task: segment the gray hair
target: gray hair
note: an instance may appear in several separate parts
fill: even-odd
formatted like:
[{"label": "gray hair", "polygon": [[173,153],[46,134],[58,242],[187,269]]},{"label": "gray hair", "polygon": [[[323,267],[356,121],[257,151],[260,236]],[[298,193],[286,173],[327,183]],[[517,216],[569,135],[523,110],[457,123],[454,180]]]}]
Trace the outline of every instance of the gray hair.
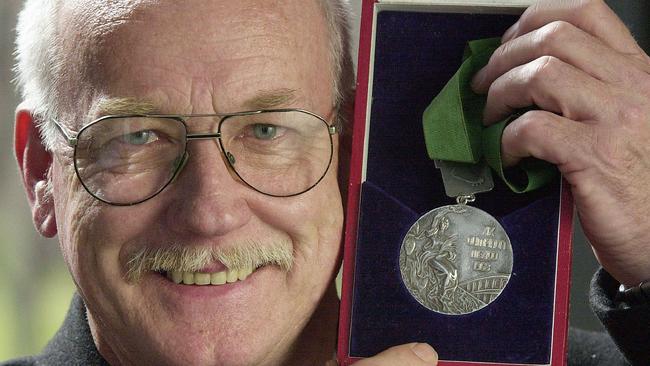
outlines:
[{"label": "gray hair", "polygon": [[[60,0],[27,0],[18,17],[15,56],[15,82],[24,102],[31,108],[38,121],[38,125],[45,147],[52,152],[55,145],[56,132],[53,123],[49,122],[53,117],[61,118],[63,113],[72,114],[71,108],[65,109],[62,91],[71,89],[69,77],[71,70],[67,66],[60,20],[59,16],[62,4]],[[325,15],[329,31],[333,85],[332,85],[334,105],[339,111],[337,124],[342,127],[350,114],[354,90],[354,74],[350,46],[349,18],[351,14],[347,0],[318,0]],[[70,101],[79,99],[79,94],[68,98]],[[74,93],[82,93],[78,90]]]},{"label": "gray hair", "polygon": [[350,21],[351,11],[347,0],[320,0],[320,3],[325,13],[329,31],[331,64],[332,65],[333,95],[335,107],[339,110],[337,123],[339,128],[345,128],[347,120],[351,117],[355,88],[355,77],[350,42],[351,38],[350,29]]},{"label": "gray hair", "polygon": [[63,63],[60,47],[61,42],[57,24],[59,5],[59,1],[33,1],[27,0],[18,17],[15,55],[16,61],[15,69],[16,76],[15,80],[23,100],[39,119],[39,126],[45,146],[52,150],[55,132],[51,123],[43,123],[58,114],[59,110],[56,95],[57,77],[60,73]]}]

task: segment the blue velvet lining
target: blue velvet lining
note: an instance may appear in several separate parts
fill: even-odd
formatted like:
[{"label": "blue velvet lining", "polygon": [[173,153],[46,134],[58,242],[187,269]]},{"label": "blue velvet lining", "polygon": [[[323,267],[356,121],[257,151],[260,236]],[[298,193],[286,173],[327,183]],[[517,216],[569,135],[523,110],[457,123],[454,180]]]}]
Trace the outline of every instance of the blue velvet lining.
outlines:
[{"label": "blue velvet lining", "polygon": [[492,362],[545,364],[550,358],[560,181],[556,179],[551,185],[534,193],[521,195],[512,193],[499,181],[492,192],[478,195],[475,205],[496,217],[511,237],[514,258],[513,274],[504,292],[491,304],[478,312],[461,316],[446,316],[429,311],[412,298],[402,283],[398,260],[402,238],[418,217],[436,207],[454,203],[444,192],[439,172],[427,157],[421,123],[422,112],[459,66],[467,40],[497,36],[516,20],[516,16],[487,14],[444,14],[413,12],[383,11],[378,13],[366,181],[362,186],[356,257],[350,340],[350,357],[368,357],[394,345],[416,341],[429,343],[435,347],[441,359]]}]

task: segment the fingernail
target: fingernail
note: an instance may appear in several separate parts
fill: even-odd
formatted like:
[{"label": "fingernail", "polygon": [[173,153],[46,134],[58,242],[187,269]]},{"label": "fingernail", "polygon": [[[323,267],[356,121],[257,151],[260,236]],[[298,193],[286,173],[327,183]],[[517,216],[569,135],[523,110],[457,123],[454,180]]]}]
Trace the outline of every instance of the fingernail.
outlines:
[{"label": "fingernail", "polygon": [[477,92],[481,90],[478,88],[480,88],[484,82],[486,77],[485,68],[483,68],[477,72],[474,76],[471,82],[471,86],[473,90]]},{"label": "fingernail", "polygon": [[514,35],[518,29],[519,27],[519,22],[517,22],[511,26],[504,34],[502,37],[501,42],[501,43],[505,43],[509,41]]},{"label": "fingernail", "polygon": [[425,343],[416,343],[411,349],[421,360],[430,363],[436,363],[438,360],[438,356],[434,349],[429,345]]}]

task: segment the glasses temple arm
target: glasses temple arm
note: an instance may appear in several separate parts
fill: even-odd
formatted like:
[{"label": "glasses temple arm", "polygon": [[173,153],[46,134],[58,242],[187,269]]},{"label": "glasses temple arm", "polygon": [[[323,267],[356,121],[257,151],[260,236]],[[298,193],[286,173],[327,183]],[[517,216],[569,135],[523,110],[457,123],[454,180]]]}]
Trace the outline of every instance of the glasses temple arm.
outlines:
[{"label": "glasses temple arm", "polygon": [[77,137],[70,132],[66,131],[66,129],[54,119],[51,119],[51,120],[57,128],[64,136],[70,146],[76,146],[77,142]]}]

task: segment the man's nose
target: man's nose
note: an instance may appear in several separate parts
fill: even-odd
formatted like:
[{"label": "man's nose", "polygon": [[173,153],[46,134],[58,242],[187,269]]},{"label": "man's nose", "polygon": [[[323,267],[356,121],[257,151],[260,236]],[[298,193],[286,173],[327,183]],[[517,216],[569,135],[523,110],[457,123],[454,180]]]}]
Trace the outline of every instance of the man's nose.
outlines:
[{"label": "man's nose", "polygon": [[176,178],[166,190],[166,194],[173,195],[170,199],[166,214],[166,222],[170,230],[180,233],[190,233],[200,236],[221,236],[246,224],[250,220],[251,212],[244,197],[253,192],[240,181],[236,177],[227,167],[216,140],[198,140],[189,142],[187,149],[189,156],[185,165]]}]

